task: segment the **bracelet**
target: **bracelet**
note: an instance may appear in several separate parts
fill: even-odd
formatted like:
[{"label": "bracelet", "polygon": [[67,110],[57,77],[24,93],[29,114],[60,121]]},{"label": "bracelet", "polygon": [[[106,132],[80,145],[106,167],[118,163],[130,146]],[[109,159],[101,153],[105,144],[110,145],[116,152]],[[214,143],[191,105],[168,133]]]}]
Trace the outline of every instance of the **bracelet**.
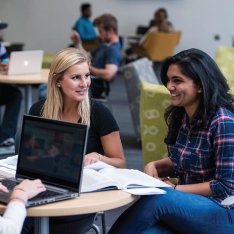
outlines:
[{"label": "bracelet", "polygon": [[24,189],[16,187],[16,188],[13,189],[13,191],[16,190],[20,190],[24,192],[25,193],[26,193],[28,199],[28,194]]},{"label": "bracelet", "polygon": [[8,200],[8,204],[11,200],[16,199],[17,199],[21,201],[26,205],[27,202],[25,202],[27,201],[19,197],[12,197]]},{"label": "bracelet", "polygon": [[174,186],[174,190],[176,190],[177,184]]},{"label": "bracelet", "polygon": [[96,152],[94,153],[98,155],[98,160],[101,161],[101,154],[100,154]]}]

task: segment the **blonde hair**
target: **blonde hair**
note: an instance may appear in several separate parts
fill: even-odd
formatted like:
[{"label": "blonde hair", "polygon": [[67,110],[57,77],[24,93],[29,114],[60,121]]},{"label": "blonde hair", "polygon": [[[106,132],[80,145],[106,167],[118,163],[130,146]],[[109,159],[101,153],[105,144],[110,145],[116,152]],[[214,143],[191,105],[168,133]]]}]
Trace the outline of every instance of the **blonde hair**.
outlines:
[{"label": "blonde hair", "polygon": [[[76,64],[85,62],[90,66],[90,59],[88,55],[84,50],[80,50],[75,48],[67,48],[57,53],[52,63],[50,70],[48,79],[47,98],[44,104],[42,111],[42,117],[53,119],[61,120],[62,113],[63,107],[63,100],[61,88],[57,87],[57,82],[63,80],[63,76],[67,69]],[[90,124],[90,104],[89,97],[87,92],[85,99],[79,103],[77,111],[81,118],[81,123],[86,124]]]}]

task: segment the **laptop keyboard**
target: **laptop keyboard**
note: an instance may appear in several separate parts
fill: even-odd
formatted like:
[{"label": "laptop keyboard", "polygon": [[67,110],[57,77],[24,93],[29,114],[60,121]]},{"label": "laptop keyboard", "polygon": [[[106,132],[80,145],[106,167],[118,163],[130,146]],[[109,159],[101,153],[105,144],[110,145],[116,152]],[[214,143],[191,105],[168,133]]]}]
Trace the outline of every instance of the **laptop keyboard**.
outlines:
[{"label": "laptop keyboard", "polygon": [[[60,195],[64,195],[61,193],[55,192],[50,190],[46,190],[46,191],[40,193],[36,196],[33,198],[45,199],[43,198],[48,198]],[[4,179],[6,180],[1,180],[0,182],[10,190],[13,190],[14,187],[20,183],[15,181]]]}]

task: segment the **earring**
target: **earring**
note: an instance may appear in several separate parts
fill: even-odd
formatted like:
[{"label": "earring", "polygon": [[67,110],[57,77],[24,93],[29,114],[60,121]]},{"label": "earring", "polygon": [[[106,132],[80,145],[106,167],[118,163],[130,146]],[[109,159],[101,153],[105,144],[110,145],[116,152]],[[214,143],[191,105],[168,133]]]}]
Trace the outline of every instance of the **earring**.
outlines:
[{"label": "earring", "polygon": [[202,90],[199,90],[198,93],[202,93]]},{"label": "earring", "polygon": [[59,83],[57,86],[60,87],[61,87]]}]

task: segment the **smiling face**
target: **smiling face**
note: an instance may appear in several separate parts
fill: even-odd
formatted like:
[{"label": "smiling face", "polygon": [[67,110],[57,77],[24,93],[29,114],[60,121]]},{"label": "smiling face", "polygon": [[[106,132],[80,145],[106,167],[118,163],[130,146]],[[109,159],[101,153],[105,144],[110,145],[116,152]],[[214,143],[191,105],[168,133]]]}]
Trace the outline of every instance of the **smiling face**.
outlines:
[{"label": "smiling face", "polygon": [[174,106],[183,106],[185,109],[189,117],[192,117],[199,105],[200,101],[200,96],[202,92],[202,88],[198,85],[194,83],[192,79],[182,74],[177,64],[171,64],[168,69],[167,74],[168,79],[167,86],[166,86],[168,90],[171,94],[171,104]]},{"label": "smiling face", "polygon": [[61,88],[64,101],[65,102],[79,102],[84,100],[88,92],[89,87],[91,82],[90,77],[89,67],[87,63],[85,62],[74,65],[67,69],[63,76],[63,79],[57,82],[57,86]]}]

